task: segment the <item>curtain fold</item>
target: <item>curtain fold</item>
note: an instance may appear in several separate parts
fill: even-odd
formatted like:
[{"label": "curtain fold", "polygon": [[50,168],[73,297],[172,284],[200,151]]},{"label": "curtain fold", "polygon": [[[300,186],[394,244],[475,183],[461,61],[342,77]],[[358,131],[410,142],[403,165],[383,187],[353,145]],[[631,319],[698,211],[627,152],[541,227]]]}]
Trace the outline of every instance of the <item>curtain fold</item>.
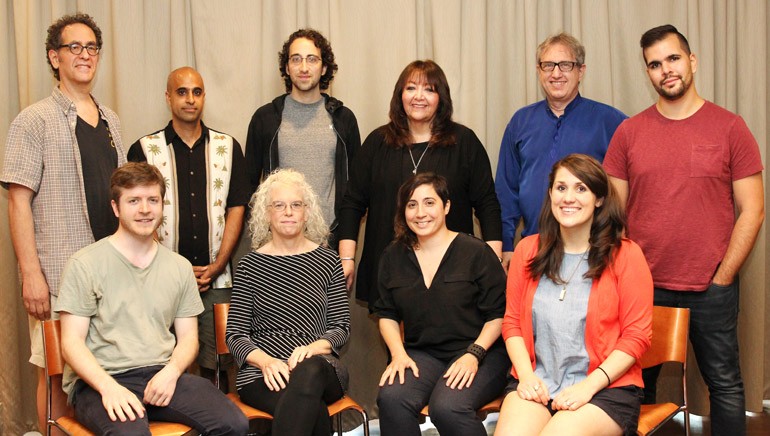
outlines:
[{"label": "curtain fold", "polygon": [[[0,107],[0,156],[4,149],[8,126],[21,109],[49,95],[54,82],[44,54],[45,29],[59,16],[80,11],[93,15],[103,32],[104,45],[93,95],[120,115],[125,144],[164,126],[170,118],[164,95],[168,72],[186,64],[202,72],[208,97],[203,119],[209,126],[230,133],[244,145],[248,123],[255,109],[285,91],[276,58],[283,42],[298,27],[314,27],[330,38],[339,68],[330,92],[352,109],[358,118],[362,139],[387,120],[388,106],[398,74],[411,60],[432,58],[444,69],[450,82],[456,120],[472,128],[487,148],[494,171],[504,128],[515,110],[543,98],[535,72],[535,49],[546,36],[563,30],[572,33],[585,44],[587,69],[581,91],[584,96],[607,103],[632,116],[654,103],[657,97],[646,76],[638,40],[645,30],[664,23],[675,24],[688,38],[699,62],[695,82],[701,96],[742,115],[760,144],[763,157],[767,154],[769,12],[765,0],[444,0],[303,0],[287,1],[213,0],[13,0],[0,7],[0,22],[8,30],[0,35],[0,56],[7,60],[0,68],[0,83],[7,97]],[[28,335],[7,221],[7,190],[0,191],[0,281],[0,321],[5,329],[0,346],[13,357],[0,360],[0,434],[20,434],[34,427],[34,371],[28,363]],[[767,236],[764,228],[742,274],[740,327],[742,363],[749,410],[760,411],[770,388],[770,340],[767,336],[768,278]],[[343,356],[352,373],[351,394],[375,415],[376,383],[385,364],[385,353],[374,321],[363,307],[352,300],[353,336]],[[692,363],[690,400],[698,413],[707,413],[707,393]],[[249,246],[244,240],[237,255],[245,253]]]}]

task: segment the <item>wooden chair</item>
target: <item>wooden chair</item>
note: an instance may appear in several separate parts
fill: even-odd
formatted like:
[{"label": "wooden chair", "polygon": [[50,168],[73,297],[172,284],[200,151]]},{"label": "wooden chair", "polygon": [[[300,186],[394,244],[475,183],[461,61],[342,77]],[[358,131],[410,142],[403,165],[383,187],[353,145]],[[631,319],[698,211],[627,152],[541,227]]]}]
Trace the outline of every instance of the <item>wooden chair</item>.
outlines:
[{"label": "wooden chair", "polygon": [[[486,404],[476,411],[478,416],[482,417],[490,413],[499,412],[504,398],[504,396],[500,396]],[[427,404],[420,412],[421,415],[427,417],[429,416],[429,407]]]},{"label": "wooden chair", "polygon": [[690,435],[689,411],[687,405],[687,387],[686,380],[687,358],[687,344],[689,325],[689,309],[654,306],[653,313],[651,346],[641,359],[641,368],[647,368],[668,362],[677,362],[682,364],[682,378],[683,402],[682,406],[672,403],[661,403],[649,405],[642,405],[637,431],[638,435],[649,435],[656,431],[679,412],[684,412],[685,427],[686,435]]},{"label": "wooden chair", "polygon": [[[52,427],[56,427],[68,435],[73,436],[93,436],[92,432],[71,417],[67,416],[61,417],[55,420],[52,417],[52,387],[51,378],[63,374],[64,363],[61,351],[60,320],[48,320],[43,322],[43,335],[45,359],[45,370],[47,391],[46,406],[46,436],[51,436]],[[187,426],[177,423],[154,421],[149,423],[151,435],[162,436],[178,436],[190,434],[199,434]]]},{"label": "wooden chair", "polygon": [[[222,356],[229,353],[229,348],[226,343],[225,336],[228,315],[230,304],[227,303],[214,304],[214,315],[216,346],[216,362],[215,381],[219,388],[220,360]],[[341,412],[348,410],[353,410],[359,413],[363,421],[364,431],[364,436],[369,436],[369,430],[368,417],[367,413],[363,407],[349,397],[343,396],[342,398],[333,403],[328,405],[329,416],[336,416],[338,435],[343,436],[342,417]],[[249,420],[256,419],[265,419],[272,420],[272,415],[268,413],[252,407],[242,402],[236,393],[230,393],[226,395],[236,406],[240,408]]]}]

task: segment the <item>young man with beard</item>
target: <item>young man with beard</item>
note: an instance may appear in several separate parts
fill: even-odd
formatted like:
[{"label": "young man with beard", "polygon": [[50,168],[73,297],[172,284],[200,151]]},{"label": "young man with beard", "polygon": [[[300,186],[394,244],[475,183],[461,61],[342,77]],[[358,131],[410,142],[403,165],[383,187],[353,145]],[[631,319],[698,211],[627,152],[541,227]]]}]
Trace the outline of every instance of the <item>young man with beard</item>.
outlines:
[{"label": "young man with beard", "polygon": [[[349,170],[353,157],[360,145],[360,135],[355,115],[341,101],[321,92],[328,89],[338,68],[329,41],[320,33],[311,29],[300,29],[291,34],[279,54],[279,69],[284,80],[287,93],[277,97],[271,102],[259,108],[254,114],[249,125],[245,153],[252,190],[256,190],[262,179],[277,168],[292,168],[302,173],[319,197],[324,218],[332,233],[329,242],[330,246],[336,250],[338,239],[335,235],[337,216],[345,191]],[[342,259],[349,262],[354,259]]]},{"label": "young man with beard", "polygon": [[114,172],[111,178],[112,209],[119,222],[118,230],[112,235],[82,249],[71,257],[62,276],[61,291],[55,309],[61,317],[62,351],[66,363],[63,386],[75,411],[77,420],[96,434],[148,434],[148,419],[184,423],[207,435],[242,435],[248,432],[248,421],[241,411],[207,380],[184,372],[194,359],[198,349],[196,317],[203,309],[190,262],[155,241],[155,232],[162,220],[165,181],[159,170],[145,163],[128,163]]},{"label": "young man with beard", "polygon": [[[674,26],[666,25],[648,30],[640,39],[648,76],[659,97],[657,103],[621,124],[611,141],[604,165],[626,208],[628,219],[628,237],[641,246],[650,266],[655,286],[654,305],[690,308],[690,338],[701,373],[710,390],[712,433],[716,435],[745,435],[745,397],[739,362],[737,328],[739,301],[738,272],[751,251],[764,218],[763,167],[757,142],[741,117],[705,100],[697,93],[694,80],[698,62],[685,37]],[[646,402],[654,402],[658,368],[645,373]]]}]

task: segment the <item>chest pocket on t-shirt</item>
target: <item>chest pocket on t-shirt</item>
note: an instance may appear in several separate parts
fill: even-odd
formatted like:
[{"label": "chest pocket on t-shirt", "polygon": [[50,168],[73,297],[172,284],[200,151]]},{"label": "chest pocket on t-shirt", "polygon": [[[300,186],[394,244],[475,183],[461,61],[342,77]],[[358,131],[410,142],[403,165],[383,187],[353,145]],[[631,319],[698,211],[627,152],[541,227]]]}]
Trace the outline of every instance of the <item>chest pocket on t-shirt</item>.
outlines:
[{"label": "chest pocket on t-shirt", "polygon": [[692,144],[690,168],[690,177],[721,177],[723,168],[722,149],[721,145],[712,144]]}]

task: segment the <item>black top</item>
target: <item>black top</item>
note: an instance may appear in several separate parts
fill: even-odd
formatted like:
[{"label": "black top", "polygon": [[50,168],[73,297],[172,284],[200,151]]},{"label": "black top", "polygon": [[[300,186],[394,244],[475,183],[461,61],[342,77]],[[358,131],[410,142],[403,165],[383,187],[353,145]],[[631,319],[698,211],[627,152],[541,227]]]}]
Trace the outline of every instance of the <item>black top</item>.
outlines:
[{"label": "black top", "polygon": [[[195,266],[207,266],[210,262],[208,209],[206,204],[207,178],[205,143],[209,135],[209,129],[201,122],[202,134],[191,148],[179,137],[170,122],[164,130],[166,141],[174,146],[178,197],[178,253],[189,260]],[[233,139],[233,155],[231,167],[231,175],[226,208],[248,205],[251,193],[246,176],[243,152],[237,141]],[[145,162],[146,158],[140,142],[136,141],[129,149],[128,160],[134,162]]]},{"label": "black top", "polygon": [[[340,226],[340,239],[357,240],[361,218],[368,212],[363,251],[357,274],[357,298],[368,302],[370,306],[377,300],[377,270],[381,253],[394,237],[393,225],[398,190],[401,184],[413,175],[414,166],[407,147],[398,148],[386,143],[380,128],[370,134],[355,157],[348,186],[339,216]],[[451,230],[463,233],[473,234],[473,209],[478,218],[483,238],[488,241],[501,240],[502,236],[500,206],[496,197],[489,159],[485,149],[473,131],[457,123],[452,123],[457,143],[448,147],[428,149],[417,168],[418,173],[432,171],[447,178],[451,203],[450,211],[446,218],[447,227]],[[418,162],[424,149],[419,145],[412,151],[414,162]]]},{"label": "black top", "polygon": [[[285,100],[289,94],[284,94],[257,109],[253,115],[249,124],[245,152],[249,180],[253,191],[257,189],[263,178],[280,166],[280,148],[278,142],[278,132],[281,126]],[[335,201],[334,208],[337,218],[333,223],[328,223],[333,234],[330,237],[330,245],[336,247],[336,231],[338,223],[338,216],[349,175],[351,164],[361,144],[357,121],[352,111],[343,105],[343,102],[322,92],[325,101],[324,106],[331,117],[333,126],[337,139],[335,155]]]},{"label": "black top", "polygon": [[100,118],[95,128],[77,116],[76,136],[80,154],[84,186],[90,226],[95,240],[99,240],[116,232],[118,225],[118,220],[111,207],[110,183],[111,175],[118,165],[118,158],[116,149],[112,141],[106,120]]},{"label": "black top", "polygon": [[[381,258],[379,281],[380,298],[374,305],[374,311],[380,317],[404,322],[404,347],[420,349],[439,359],[449,360],[465,352],[466,348],[477,339],[485,323],[504,316],[505,310],[505,294],[506,276],[498,258],[487,244],[472,236],[460,233],[451,243],[441,261],[430,288],[426,288],[421,270],[414,251],[396,243],[387,247]],[[501,338],[493,346],[503,346]]]}]

